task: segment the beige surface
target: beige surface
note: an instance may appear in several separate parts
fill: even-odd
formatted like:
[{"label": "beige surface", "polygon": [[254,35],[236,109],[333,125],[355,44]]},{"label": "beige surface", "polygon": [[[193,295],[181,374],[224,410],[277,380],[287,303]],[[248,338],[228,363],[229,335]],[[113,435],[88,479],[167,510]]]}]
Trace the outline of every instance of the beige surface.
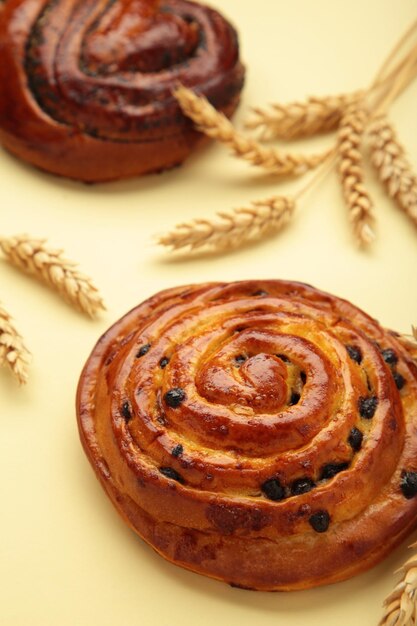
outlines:
[{"label": "beige surface", "polygon": [[[292,225],[281,236],[223,257],[207,257],[192,261],[174,260],[153,245],[152,235],[190,217],[205,216],[273,193],[274,183],[228,157],[226,150],[214,145],[192,158],[183,168],[161,176],[90,188],[41,174],[0,152],[1,233],[29,232],[65,249],[101,287],[109,311],[94,323],[75,313],[50,292],[0,263],[0,298],[13,314],[34,355],[30,383],[20,390],[6,370],[0,372],[0,473],[2,504],[0,519],[0,624],[6,626],[118,626],[263,625],[312,626],[377,624],[381,602],[395,580],[392,574],[408,553],[405,546],[369,573],[335,586],[291,594],[270,594],[241,591],[178,569],[157,556],[121,522],[95,479],[79,444],[75,421],[74,396],[79,372],[95,341],[111,322],[155,291],[178,284],[199,281],[263,277],[299,279],[351,300],[389,326],[405,333],[417,319],[415,272],[417,265],[417,233],[383,195],[369,172],[369,184],[375,196],[379,239],[368,254],[355,249],[334,174],[304,201]],[[239,118],[251,104],[354,89],[368,83],[388,48],[417,14],[413,0],[318,1],[225,0],[212,3],[232,18],[240,31],[243,55],[248,68],[247,83]],[[417,124],[415,110],[417,88],[415,84],[396,104],[392,114],[413,161],[417,165]]]}]

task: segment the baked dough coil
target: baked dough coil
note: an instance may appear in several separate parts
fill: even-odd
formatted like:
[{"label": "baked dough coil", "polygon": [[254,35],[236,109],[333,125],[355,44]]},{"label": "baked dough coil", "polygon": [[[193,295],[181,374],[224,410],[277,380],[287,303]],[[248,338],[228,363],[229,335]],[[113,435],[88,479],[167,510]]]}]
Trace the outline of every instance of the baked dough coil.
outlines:
[{"label": "baked dough coil", "polygon": [[300,283],[280,281],[248,281],[187,286],[161,292],[127,314],[100,339],[85,366],[78,389],[78,416],[81,438],[87,455],[110,498],[130,526],[162,556],[181,566],[240,587],[263,590],[294,590],[343,580],[376,564],[417,525],[417,351],[350,303]]},{"label": "baked dough coil", "polygon": [[240,62],[237,35],[232,26],[217,12],[199,4],[182,0],[7,0],[0,10],[0,82],[3,86],[0,92],[0,141],[9,151],[43,169],[56,174],[89,182],[112,180],[163,170],[180,164],[203,138],[182,114],[172,92],[181,83],[209,98],[214,106],[229,116],[236,109],[245,73]]}]

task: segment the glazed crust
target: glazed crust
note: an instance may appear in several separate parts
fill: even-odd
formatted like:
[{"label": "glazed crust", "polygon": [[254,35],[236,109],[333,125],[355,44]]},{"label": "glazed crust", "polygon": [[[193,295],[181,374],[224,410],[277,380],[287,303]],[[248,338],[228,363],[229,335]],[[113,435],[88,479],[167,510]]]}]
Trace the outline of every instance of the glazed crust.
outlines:
[{"label": "glazed crust", "polygon": [[98,342],[86,364],[78,386],[78,424],[84,449],[101,483],[126,522],[161,555],[180,566],[240,587],[263,590],[294,590],[339,581],[363,571],[383,559],[416,525],[417,501],[417,350],[348,302],[300,283],[280,281],[250,281],[193,285],[161,292],[122,317]]},{"label": "glazed crust", "polygon": [[237,107],[245,73],[240,62],[237,35],[232,26],[216,11],[187,0],[108,0],[7,0],[0,11],[0,83],[8,87],[0,91],[0,141],[9,151],[40,168],[56,174],[88,182],[105,181],[165,170],[181,163],[203,138],[181,112],[172,93],[176,85],[182,84],[205,96],[229,117]]}]

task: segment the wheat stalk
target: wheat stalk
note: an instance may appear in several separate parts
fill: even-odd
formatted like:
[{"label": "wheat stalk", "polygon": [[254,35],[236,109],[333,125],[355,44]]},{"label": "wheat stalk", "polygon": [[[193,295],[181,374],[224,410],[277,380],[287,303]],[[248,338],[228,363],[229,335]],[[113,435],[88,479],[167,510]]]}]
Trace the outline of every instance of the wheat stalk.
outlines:
[{"label": "wheat stalk", "polygon": [[216,140],[228,146],[236,156],[243,159],[256,166],[263,168],[280,176],[295,176],[300,175],[322,163],[328,155],[328,151],[315,155],[306,155],[281,152],[272,148],[266,148],[254,140],[236,131],[233,125],[225,115],[219,112],[204,98],[197,95],[192,91],[180,85],[174,93],[185,115],[192,119],[199,131]]},{"label": "wheat stalk", "polygon": [[411,330],[411,334],[399,334],[398,339],[407,350],[411,351],[413,359],[417,360],[417,327],[412,326]]},{"label": "wheat stalk", "polygon": [[405,150],[398,140],[395,130],[384,113],[375,119],[370,126],[369,131],[371,154],[371,160],[377,171],[379,178],[384,185],[388,193],[396,202],[399,207],[410,217],[416,227],[417,225],[417,178],[406,156]]},{"label": "wheat stalk", "polygon": [[28,274],[32,275],[55,290],[70,303],[83,312],[87,313],[90,317],[94,317],[100,309],[106,309],[99,293],[89,278],[79,272],[76,268],[76,264],[63,258],[61,250],[55,250],[45,246],[45,240],[37,240],[25,235],[6,238],[0,238],[0,247],[9,263]]},{"label": "wheat stalk", "polygon": [[269,140],[277,138],[287,140],[312,136],[317,134],[331,131],[337,128],[347,106],[360,98],[363,92],[320,97],[311,97],[304,101],[297,101],[286,104],[273,103],[268,110],[254,106],[252,117],[244,123],[247,129],[256,129],[261,131],[260,140]]},{"label": "wheat stalk", "polygon": [[259,238],[266,233],[281,230],[290,220],[295,208],[294,200],[288,197],[280,196],[261,201],[252,202],[252,207],[235,209],[231,212],[219,212],[217,220],[196,219],[189,223],[177,225],[174,231],[160,237],[158,242],[162,245],[169,246],[174,250],[188,247],[193,250],[204,247],[215,249],[233,248],[249,240]]},{"label": "wheat stalk", "polygon": [[367,117],[366,113],[359,103],[355,103],[347,108],[341,119],[338,135],[339,172],[345,200],[348,207],[350,218],[357,241],[361,245],[372,243],[375,237],[373,229],[374,217],[372,207],[372,202],[363,182],[362,156],[360,150]]},{"label": "wheat stalk", "polygon": [[30,354],[25,346],[22,338],[13,324],[10,316],[4,308],[0,304],[0,365],[7,364],[21,385],[26,383],[28,378],[28,367],[30,360]]},{"label": "wheat stalk", "polygon": [[[417,44],[398,61],[394,61],[406,42],[417,29],[417,20],[399,40],[382,65],[374,80],[368,88],[351,94],[308,99],[304,102],[295,102],[285,105],[273,105],[271,112],[260,108],[254,109],[254,118],[247,123],[248,128],[261,128],[263,138],[279,137],[289,139],[303,137],[338,128],[338,140],[336,145],[322,154],[309,156],[287,153],[268,148],[238,132],[229,120],[206,100],[183,86],[179,86],[174,93],[185,115],[195,122],[196,128],[208,136],[228,146],[235,155],[281,176],[300,175],[317,166],[321,166],[307,186],[294,195],[290,201],[293,207],[311,186],[321,177],[325,162],[333,166],[336,156],[339,160],[339,169],[343,191],[357,241],[362,245],[371,243],[375,237],[373,228],[375,219],[371,199],[364,185],[361,150],[362,138],[370,119],[386,109],[414,78],[417,67]],[[236,246],[247,239],[259,237],[273,228],[277,229],[290,218],[293,209],[283,211],[283,217],[277,218],[269,211],[267,202],[253,202],[251,209],[238,209],[230,213],[220,213],[217,220],[197,220],[177,226],[175,230],[159,238],[159,242],[175,250],[186,247],[193,249],[208,245],[218,249]],[[281,207],[282,197],[271,199]],[[408,194],[407,203],[414,202],[414,196]],[[259,211],[263,212],[258,226]]]},{"label": "wheat stalk", "polygon": [[[402,578],[393,591],[384,601],[384,614],[378,626],[416,626],[417,622],[417,606],[416,602],[417,596],[417,554],[414,554],[411,558],[406,561],[404,565],[400,568],[399,573],[402,573]],[[417,543],[413,543],[409,548],[417,548]]]}]

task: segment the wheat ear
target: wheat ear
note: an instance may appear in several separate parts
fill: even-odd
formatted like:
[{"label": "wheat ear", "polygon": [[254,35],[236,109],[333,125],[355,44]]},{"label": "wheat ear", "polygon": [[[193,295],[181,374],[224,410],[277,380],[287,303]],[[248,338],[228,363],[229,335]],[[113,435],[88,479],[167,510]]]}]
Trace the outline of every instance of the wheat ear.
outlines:
[{"label": "wheat ear", "polygon": [[4,308],[0,305],[0,365],[7,364],[12,372],[15,376],[20,384],[26,383],[28,378],[28,366],[30,362],[30,354],[24,344],[23,340],[11,320],[10,316]]},{"label": "wheat ear", "polygon": [[[392,593],[384,600],[384,614],[378,626],[415,626],[417,623],[417,606],[416,602],[417,594],[417,554],[414,554],[411,558],[406,561],[399,571],[402,575],[402,579],[397,585]],[[409,548],[417,548],[417,543],[413,543]]]},{"label": "wheat ear", "polygon": [[359,98],[363,92],[354,92],[356,93],[321,97],[311,97],[304,101],[297,101],[286,104],[273,103],[269,109],[254,107],[252,117],[245,122],[245,128],[259,130],[261,140],[269,140],[277,138],[287,140],[312,136],[321,133],[325,133],[336,129],[347,106]]},{"label": "wheat ear", "polygon": [[291,218],[295,208],[295,203],[291,198],[282,196],[260,201],[252,202],[252,206],[247,208],[239,208],[229,212],[218,212],[218,220],[197,219],[189,223],[177,225],[175,230],[159,238],[159,243],[165,246],[169,246],[175,250],[187,247],[194,249],[205,247],[216,249],[233,248],[249,240],[259,238],[267,232],[276,232],[284,227]]},{"label": "wheat ear", "polygon": [[204,98],[197,95],[192,91],[180,85],[174,93],[185,115],[192,119],[199,131],[216,140],[228,146],[236,156],[245,160],[253,165],[263,168],[280,176],[297,176],[317,166],[324,161],[329,151],[314,155],[307,155],[287,153],[266,147],[236,131],[233,125],[225,115],[219,112]]},{"label": "wheat ear", "polygon": [[6,238],[0,238],[0,247],[9,263],[28,274],[32,275],[55,290],[70,303],[83,312],[87,313],[90,317],[94,317],[100,309],[106,309],[99,293],[89,278],[79,272],[76,268],[76,264],[63,258],[61,250],[54,250],[45,245],[45,240],[37,240],[25,235]]},{"label": "wheat ear", "polygon": [[398,338],[397,338],[410,353],[413,358],[417,361],[417,327],[413,326],[412,325],[411,334],[400,334]]},{"label": "wheat ear", "polygon": [[384,185],[388,193],[396,202],[399,207],[410,217],[416,227],[417,225],[417,178],[406,156],[405,150],[398,140],[395,130],[385,114],[377,117],[370,125],[369,132],[371,155],[371,160],[376,169],[379,178]]},{"label": "wheat ear", "polygon": [[361,246],[371,243],[375,237],[373,229],[374,217],[371,199],[363,183],[363,177],[362,156],[360,150],[367,118],[365,111],[358,103],[349,106],[341,119],[338,136],[339,172],[345,200],[348,207],[350,219],[356,239]]}]

